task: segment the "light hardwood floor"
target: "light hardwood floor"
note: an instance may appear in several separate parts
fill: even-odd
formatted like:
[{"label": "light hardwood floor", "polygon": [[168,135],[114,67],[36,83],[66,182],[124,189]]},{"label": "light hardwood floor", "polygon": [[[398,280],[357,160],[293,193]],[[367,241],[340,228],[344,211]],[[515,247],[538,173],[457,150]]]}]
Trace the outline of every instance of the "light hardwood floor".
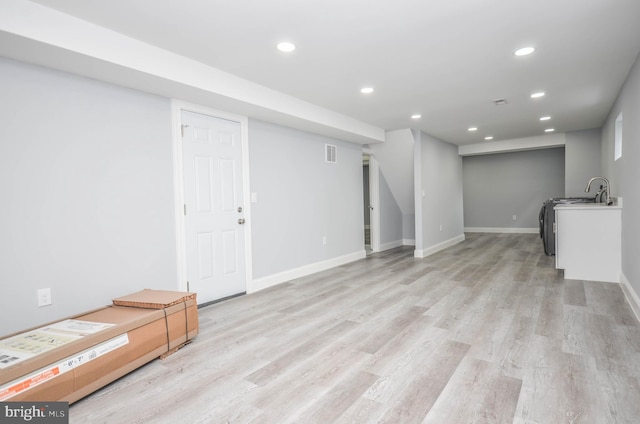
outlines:
[{"label": "light hardwood floor", "polygon": [[618,284],[566,280],[554,268],[554,257],[545,256],[538,235],[490,234],[469,234],[464,242],[424,259],[415,259],[410,247],[375,254],[356,262],[199,310],[201,331],[193,343],[164,360],[156,360],[71,406],[70,423],[269,423],[412,423],[445,424],[493,423],[541,424],[580,423],[640,423],[640,327]]}]

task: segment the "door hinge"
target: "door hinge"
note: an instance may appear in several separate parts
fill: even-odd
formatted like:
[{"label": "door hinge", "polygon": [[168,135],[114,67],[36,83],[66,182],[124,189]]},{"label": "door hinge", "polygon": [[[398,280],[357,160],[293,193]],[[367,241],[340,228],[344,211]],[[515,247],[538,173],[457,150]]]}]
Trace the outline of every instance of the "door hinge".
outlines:
[{"label": "door hinge", "polygon": [[188,125],[183,124],[182,126],[181,124],[181,136],[184,137],[184,132],[185,128],[187,128],[190,126]]},{"label": "door hinge", "polygon": [[188,280],[187,283],[187,292],[191,291],[190,290],[190,288],[189,285],[190,285]]},{"label": "door hinge", "polygon": [[187,208],[186,204],[183,204],[184,215],[186,216],[187,214]]}]

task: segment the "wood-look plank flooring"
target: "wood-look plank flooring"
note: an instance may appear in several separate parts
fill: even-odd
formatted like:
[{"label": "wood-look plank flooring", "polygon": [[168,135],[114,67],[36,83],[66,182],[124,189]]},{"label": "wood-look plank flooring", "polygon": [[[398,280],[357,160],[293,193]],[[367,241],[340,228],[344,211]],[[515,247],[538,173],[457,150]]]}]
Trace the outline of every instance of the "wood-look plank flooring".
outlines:
[{"label": "wood-look plank flooring", "polygon": [[70,423],[245,423],[249,424],[312,423],[401,423],[448,424],[493,423],[542,424],[578,423],[597,424],[640,422],[640,326],[617,284],[566,280],[554,267],[554,258],[545,256],[539,236],[516,234],[469,234],[464,242],[424,259],[414,259],[412,248],[400,248],[371,255],[365,259],[255,293],[200,309],[200,332],[193,343],[165,359],[153,361],[70,407]]}]

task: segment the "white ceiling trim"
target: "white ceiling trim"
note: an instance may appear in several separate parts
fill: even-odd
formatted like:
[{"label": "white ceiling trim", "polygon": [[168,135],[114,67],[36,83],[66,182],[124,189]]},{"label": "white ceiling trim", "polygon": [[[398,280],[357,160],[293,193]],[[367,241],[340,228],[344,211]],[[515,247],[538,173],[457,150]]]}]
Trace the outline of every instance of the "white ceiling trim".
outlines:
[{"label": "white ceiling trim", "polygon": [[486,142],[459,146],[458,150],[460,156],[468,156],[488,154],[542,149],[551,148],[564,147],[566,143],[566,133],[555,134],[499,141]]},{"label": "white ceiling trim", "polygon": [[[230,112],[238,113],[305,130],[362,144],[383,142],[385,138],[384,130],[350,117],[304,101],[206,65],[46,7],[23,0],[3,0],[3,12],[0,16],[0,30],[5,32],[0,39],[20,37],[38,45],[36,49],[26,49],[33,52],[31,58],[29,51],[8,47],[9,43],[1,41],[0,54],[20,60],[25,60],[118,84],[162,95],[170,95],[181,100],[207,102],[204,106],[231,108]],[[47,61],[43,63],[42,49],[47,49]],[[115,65],[121,72],[113,72]],[[111,66],[102,66],[103,62]]]}]

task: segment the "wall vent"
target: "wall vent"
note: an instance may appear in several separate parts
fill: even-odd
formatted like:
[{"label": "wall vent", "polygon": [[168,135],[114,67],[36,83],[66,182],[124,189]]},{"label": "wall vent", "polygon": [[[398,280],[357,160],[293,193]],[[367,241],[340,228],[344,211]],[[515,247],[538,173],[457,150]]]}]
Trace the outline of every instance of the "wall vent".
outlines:
[{"label": "wall vent", "polygon": [[337,163],[337,146],[328,144],[325,144],[325,162],[330,163]]}]

